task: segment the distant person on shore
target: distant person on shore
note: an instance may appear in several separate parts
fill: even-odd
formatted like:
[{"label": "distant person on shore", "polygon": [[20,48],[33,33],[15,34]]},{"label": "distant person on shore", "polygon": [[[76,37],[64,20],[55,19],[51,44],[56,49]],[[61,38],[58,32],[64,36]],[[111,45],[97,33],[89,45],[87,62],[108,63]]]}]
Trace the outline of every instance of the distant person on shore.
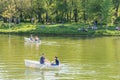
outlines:
[{"label": "distant person on shore", "polygon": [[96,19],[94,22],[94,25],[96,28],[98,23]]},{"label": "distant person on shore", "polygon": [[51,65],[59,65],[60,62],[57,56],[56,55],[54,61],[52,61]]},{"label": "distant person on shore", "polygon": [[45,62],[45,57],[43,52],[40,58],[40,64],[44,64]]}]

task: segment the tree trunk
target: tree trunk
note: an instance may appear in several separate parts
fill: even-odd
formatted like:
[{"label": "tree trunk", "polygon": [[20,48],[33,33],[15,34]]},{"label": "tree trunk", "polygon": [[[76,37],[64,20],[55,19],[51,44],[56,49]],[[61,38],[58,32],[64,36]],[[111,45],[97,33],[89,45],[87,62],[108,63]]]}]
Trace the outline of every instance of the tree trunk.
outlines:
[{"label": "tree trunk", "polygon": [[58,11],[55,11],[56,15],[56,20],[55,18],[56,22],[59,22],[58,15]]},{"label": "tree trunk", "polygon": [[48,12],[46,10],[46,23],[48,23]]},{"label": "tree trunk", "polygon": [[42,20],[41,13],[39,13],[38,16],[38,22],[41,22],[42,24]]},{"label": "tree trunk", "polygon": [[119,0],[116,0],[115,7],[115,13],[116,19],[118,17],[118,13],[119,5]]},{"label": "tree trunk", "polygon": [[68,23],[69,19],[69,14],[67,12],[67,16],[66,20]]},{"label": "tree trunk", "polygon": [[75,22],[78,22],[78,11],[76,7],[74,10],[74,18]]},{"label": "tree trunk", "polygon": [[86,2],[85,1],[87,0],[84,0],[83,4],[84,6],[83,16],[84,18],[84,23],[86,23]]},{"label": "tree trunk", "polygon": [[71,21],[72,17],[71,19],[72,13],[70,10],[70,23]]}]

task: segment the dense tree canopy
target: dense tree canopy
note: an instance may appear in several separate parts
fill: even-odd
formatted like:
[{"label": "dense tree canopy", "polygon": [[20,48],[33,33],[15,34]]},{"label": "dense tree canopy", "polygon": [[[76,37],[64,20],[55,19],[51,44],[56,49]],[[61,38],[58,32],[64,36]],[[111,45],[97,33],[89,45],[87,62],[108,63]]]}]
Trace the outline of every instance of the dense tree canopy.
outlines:
[{"label": "dense tree canopy", "polygon": [[103,24],[118,24],[120,20],[120,0],[0,0],[0,18],[5,22],[7,22],[7,20],[11,20],[14,22],[18,21],[19,19],[19,22],[22,21],[24,22],[29,21],[33,23],[33,22],[38,23],[48,24],[49,23],[58,23],[75,22],[80,22],[84,23],[89,24],[93,23],[94,20],[98,21],[98,23]]}]

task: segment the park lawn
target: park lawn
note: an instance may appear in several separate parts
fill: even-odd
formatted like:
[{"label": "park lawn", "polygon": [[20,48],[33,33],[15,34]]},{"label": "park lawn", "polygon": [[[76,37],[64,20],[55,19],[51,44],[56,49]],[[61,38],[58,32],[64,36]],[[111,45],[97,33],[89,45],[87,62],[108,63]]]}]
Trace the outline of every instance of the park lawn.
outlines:
[{"label": "park lawn", "polygon": [[120,31],[114,29],[116,28],[113,26],[114,27],[110,27],[106,28],[105,26],[101,26],[99,25],[96,30],[91,29],[91,25],[89,28],[89,25],[81,24],[79,23],[75,24],[77,23],[69,24],[71,23],[63,24],[43,24],[45,25],[41,24],[34,24],[28,23],[12,24],[7,23],[5,24],[0,26],[0,33],[6,33],[21,34],[30,34],[45,35],[66,35],[70,36],[68,35],[72,36],[70,35],[75,36],[94,36],[92,35],[97,36],[116,36],[120,35]]}]

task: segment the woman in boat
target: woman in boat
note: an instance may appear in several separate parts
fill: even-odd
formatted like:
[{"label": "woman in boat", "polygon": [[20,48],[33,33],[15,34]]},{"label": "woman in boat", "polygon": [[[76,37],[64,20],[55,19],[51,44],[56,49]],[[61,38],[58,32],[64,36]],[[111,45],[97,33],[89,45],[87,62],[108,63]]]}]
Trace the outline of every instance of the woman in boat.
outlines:
[{"label": "woman in boat", "polygon": [[39,40],[38,36],[35,36],[35,41],[39,41]]},{"label": "woman in boat", "polygon": [[44,64],[45,62],[45,60],[44,53],[43,53],[40,58],[40,64]]},{"label": "woman in boat", "polygon": [[55,56],[54,64],[52,61],[51,65],[59,65],[60,62],[57,56]]}]

